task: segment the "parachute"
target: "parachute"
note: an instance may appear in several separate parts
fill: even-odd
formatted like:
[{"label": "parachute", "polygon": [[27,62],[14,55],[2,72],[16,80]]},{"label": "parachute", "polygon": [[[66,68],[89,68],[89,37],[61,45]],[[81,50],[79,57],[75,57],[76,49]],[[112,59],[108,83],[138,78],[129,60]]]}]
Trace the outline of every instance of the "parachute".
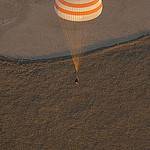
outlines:
[{"label": "parachute", "polygon": [[[61,19],[66,20],[61,22],[61,24],[62,30],[68,43],[71,53],[73,62],[75,67],[76,73],[78,73],[80,65],[80,63],[79,54],[83,52],[81,52],[81,47],[85,48],[84,47],[84,30],[84,26],[87,22],[92,20],[98,17],[102,12],[103,7],[102,0],[55,0],[54,7],[56,13]],[[67,21],[71,22],[66,24],[67,23],[65,21]],[[82,25],[82,29],[81,27]]]},{"label": "parachute", "polygon": [[94,19],[100,15],[102,11],[102,0],[55,0],[55,4],[54,7],[57,14],[59,16],[64,19],[71,21],[86,21]]}]

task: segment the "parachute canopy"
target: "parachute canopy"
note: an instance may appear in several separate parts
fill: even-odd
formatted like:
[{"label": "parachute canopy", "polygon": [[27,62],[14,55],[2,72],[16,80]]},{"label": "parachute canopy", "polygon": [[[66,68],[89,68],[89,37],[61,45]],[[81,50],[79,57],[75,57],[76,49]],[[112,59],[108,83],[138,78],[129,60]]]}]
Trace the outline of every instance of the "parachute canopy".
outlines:
[{"label": "parachute canopy", "polygon": [[102,0],[55,0],[55,2],[54,7],[56,12],[58,16],[66,20],[78,22],[82,21],[86,21],[91,20],[96,18],[101,14],[103,6],[102,4]]}]

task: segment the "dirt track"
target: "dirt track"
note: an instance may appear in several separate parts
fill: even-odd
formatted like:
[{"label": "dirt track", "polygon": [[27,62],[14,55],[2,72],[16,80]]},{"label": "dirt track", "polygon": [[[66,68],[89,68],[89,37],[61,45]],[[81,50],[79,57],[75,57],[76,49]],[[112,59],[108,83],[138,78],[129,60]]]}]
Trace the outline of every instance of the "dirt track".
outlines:
[{"label": "dirt track", "polygon": [[0,150],[150,150],[150,145],[149,141],[150,137],[150,124],[149,120],[150,116],[150,45],[150,37],[146,37],[141,40],[92,53],[81,58],[80,83],[79,87],[74,84],[73,66],[71,60],[60,61],[51,63],[50,61],[21,64],[4,60],[0,60]]}]

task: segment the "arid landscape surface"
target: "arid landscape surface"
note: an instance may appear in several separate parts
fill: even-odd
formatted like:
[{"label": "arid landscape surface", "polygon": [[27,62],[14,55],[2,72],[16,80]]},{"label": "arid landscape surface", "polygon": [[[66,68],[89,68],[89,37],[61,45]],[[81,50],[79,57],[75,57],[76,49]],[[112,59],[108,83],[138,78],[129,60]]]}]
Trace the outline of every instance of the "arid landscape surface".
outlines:
[{"label": "arid landscape surface", "polygon": [[0,63],[0,150],[150,150],[150,145],[149,141],[150,137],[150,54],[150,37],[148,36],[132,42],[101,50],[96,51],[81,57],[81,66],[79,74],[80,82],[79,86],[74,83],[75,78],[73,65],[71,59],[61,60],[52,62],[51,60],[31,62],[29,61],[23,62],[7,59],[1,56]]}]

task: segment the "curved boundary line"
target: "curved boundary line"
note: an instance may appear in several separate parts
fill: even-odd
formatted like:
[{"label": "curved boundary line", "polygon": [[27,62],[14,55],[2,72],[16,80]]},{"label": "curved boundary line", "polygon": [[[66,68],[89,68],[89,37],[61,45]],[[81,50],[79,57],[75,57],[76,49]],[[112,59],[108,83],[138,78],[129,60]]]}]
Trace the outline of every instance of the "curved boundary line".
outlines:
[{"label": "curved boundary line", "polygon": [[[19,65],[26,64],[37,63],[44,62],[42,63],[49,61],[49,63],[53,63],[55,62],[62,61],[70,59],[72,59],[72,56],[71,55],[61,56],[51,58],[47,56],[47,59],[46,57],[44,58],[24,58],[20,59],[22,58],[17,58],[6,56],[0,55],[0,61],[2,61],[11,62]],[[116,43],[110,46],[106,46],[98,48],[85,52],[81,54],[79,54],[80,58],[82,56],[86,56],[93,53],[106,49],[118,46],[123,45],[130,43],[136,42],[136,41],[138,42],[140,40],[150,38],[150,33],[149,33],[142,35],[137,37],[137,38],[130,40],[122,42],[121,42],[117,44]]]}]

